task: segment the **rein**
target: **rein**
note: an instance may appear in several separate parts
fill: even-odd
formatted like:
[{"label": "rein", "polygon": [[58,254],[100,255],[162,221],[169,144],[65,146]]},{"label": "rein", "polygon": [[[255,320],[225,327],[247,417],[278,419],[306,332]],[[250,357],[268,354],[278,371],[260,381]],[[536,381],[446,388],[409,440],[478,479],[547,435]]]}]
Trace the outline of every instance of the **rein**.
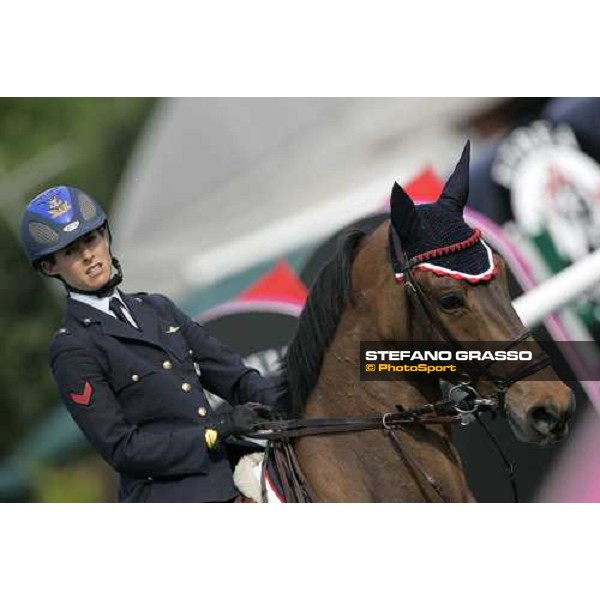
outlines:
[{"label": "rein", "polygon": [[[316,497],[305,480],[298,463],[291,442],[293,438],[326,434],[336,434],[374,430],[383,430],[390,440],[395,450],[417,476],[417,482],[422,481],[432,489],[441,501],[448,502],[438,481],[425,471],[395,432],[402,427],[409,425],[451,425],[455,424],[468,425],[476,420],[482,425],[494,443],[508,469],[512,486],[514,479],[514,468],[508,461],[490,432],[479,418],[479,413],[488,410],[495,410],[496,400],[478,397],[476,390],[464,382],[450,388],[443,400],[433,404],[427,404],[417,409],[405,410],[400,406],[396,407],[398,412],[363,417],[347,418],[318,418],[277,420],[257,423],[244,433],[244,437],[268,440],[261,476],[261,487],[264,500],[266,496],[265,478],[267,461],[271,459],[281,480],[282,492],[286,502],[316,502]],[[513,486],[514,499],[518,503],[517,486]]]}]

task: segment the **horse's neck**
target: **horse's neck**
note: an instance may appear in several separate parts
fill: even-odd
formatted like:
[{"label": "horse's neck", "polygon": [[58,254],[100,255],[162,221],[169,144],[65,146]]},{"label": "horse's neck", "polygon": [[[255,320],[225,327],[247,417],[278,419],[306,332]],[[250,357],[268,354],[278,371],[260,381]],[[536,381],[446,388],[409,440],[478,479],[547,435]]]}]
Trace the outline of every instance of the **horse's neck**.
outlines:
[{"label": "horse's neck", "polygon": [[[299,460],[318,497],[326,501],[411,501],[436,500],[414,475],[382,430],[330,436],[318,436],[300,439],[296,444]],[[347,309],[342,316],[335,337],[324,358],[318,383],[308,399],[305,412],[306,417],[350,417],[371,415],[394,411],[396,403],[409,408],[438,398],[425,398],[424,391],[405,381],[360,382],[360,358],[357,350],[361,339],[373,340],[373,333],[361,328],[351,309]],[[468,499],[469,493],[457,453],[449,438],[449,431],[441,426],[407,428],[398,433],[407,449],[427,473],[435,477],[440,483],[447,499],[463,501]]]},{"label": "horse's neck", "polygon": [[431,397],[431,390],[405,380],[385,381],[360,381],[360,356],[358,350],[361,340],[377,341],[377,334],[375,329],[368,324],[372,321],[358,317],[353,308],[349,307],[344,311],[334,337],[323,359],[318,382],[310,396],[306,408],[307,417],[319,414],[323,416],[354,416],[395,411],[395,406],[400,404],[405,408],[413,408],[438,399]]}]

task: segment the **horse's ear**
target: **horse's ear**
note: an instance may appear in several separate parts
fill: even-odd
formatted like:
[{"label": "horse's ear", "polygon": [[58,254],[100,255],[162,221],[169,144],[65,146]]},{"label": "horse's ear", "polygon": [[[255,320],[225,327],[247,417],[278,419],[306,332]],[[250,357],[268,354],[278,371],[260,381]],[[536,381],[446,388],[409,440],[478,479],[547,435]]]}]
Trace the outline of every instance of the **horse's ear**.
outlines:
[{"label": "horse's ear", "polygon": [[391,223],[403,242],[409,239],[413,233],[418,229],[419,217],[413,201],[399,184],[395,182],[392,191],[390,200],[391,210]]},{"label": "horse's ear", "polygon": [[463,150],[461,157],[456,166],[454,171],[447,181],[441,193],[438,201],[449,206],[454,206],[461,214],[467,201],[469,190],[469,173],[470,151],[470,141],[467,141]]}]

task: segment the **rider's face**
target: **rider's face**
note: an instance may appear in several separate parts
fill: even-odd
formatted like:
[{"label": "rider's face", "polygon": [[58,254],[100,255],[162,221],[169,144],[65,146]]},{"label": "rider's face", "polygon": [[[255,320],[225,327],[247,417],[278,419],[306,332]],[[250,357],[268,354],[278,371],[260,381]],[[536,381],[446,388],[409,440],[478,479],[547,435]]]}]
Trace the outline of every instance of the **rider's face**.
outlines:
[{"label": "rider's face", "polygon": [[58,275],[68,284],[72,287],[88,291],[95,291],[103,287],[110,280],[112,264],[109,247],[107,229],[93,231],[83,236],[65,248],[54,254],[54,263],[47,261],[42,261],[42,267],[48,275]]}]

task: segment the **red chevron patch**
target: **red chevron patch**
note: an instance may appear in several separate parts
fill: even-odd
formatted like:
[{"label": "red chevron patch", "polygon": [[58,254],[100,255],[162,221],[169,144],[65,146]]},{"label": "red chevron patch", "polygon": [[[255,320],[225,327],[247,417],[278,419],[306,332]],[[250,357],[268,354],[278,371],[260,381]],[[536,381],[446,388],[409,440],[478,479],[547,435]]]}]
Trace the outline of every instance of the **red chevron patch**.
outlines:
[{"label": "red chevron patch", "polygon": [[93,388],[89,382],[85,382],[84,388],[82,394],[78,394],[72,393],[70,395],[72,401],[78,404],[86,406],[90,405],[93,392]]}]

